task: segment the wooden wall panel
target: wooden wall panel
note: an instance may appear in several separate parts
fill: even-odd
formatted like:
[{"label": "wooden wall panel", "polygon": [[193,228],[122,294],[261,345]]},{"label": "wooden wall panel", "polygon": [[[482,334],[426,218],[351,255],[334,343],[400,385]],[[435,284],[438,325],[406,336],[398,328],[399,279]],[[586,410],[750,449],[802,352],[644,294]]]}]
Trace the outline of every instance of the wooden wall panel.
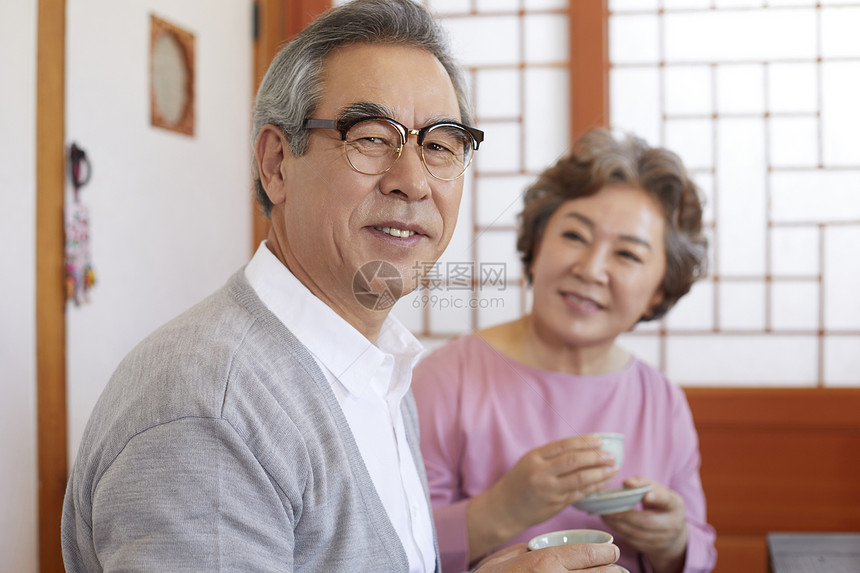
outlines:
[{"label": "wooden wall panel", "polygon": [[716,549],[719,556],[715,573],[768,573],[767,549],[765,538],[757,536],[738,536],[719,534],[716,543]]},{"label": "wooden wall panel", "polygon": [[784,531],[805,532],[838,531],[860,531],[860,490],[857,486],[857,477],[860,473],[860,388],[836,389],[686,388],[687,394],[699,434],[702,459],[701,473],[708,504],[708,520],[717,530],[718,572],[766,572],[767,555],[765,537],[768,532]]}]

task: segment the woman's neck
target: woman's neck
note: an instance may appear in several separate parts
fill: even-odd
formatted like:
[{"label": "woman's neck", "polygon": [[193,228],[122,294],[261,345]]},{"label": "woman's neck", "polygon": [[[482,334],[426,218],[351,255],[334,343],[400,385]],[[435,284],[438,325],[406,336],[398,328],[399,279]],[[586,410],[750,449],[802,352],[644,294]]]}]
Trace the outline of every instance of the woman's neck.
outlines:
[{"label": "woman's neck", "polygon": [[605,343],[585,346],[569,344],[545,331],[541,330],[530,314],[518,320],[480,331],[476,333],[485,340],[498,351],[516,360],[534,368],[582,376],[603,374],[619,370],[625,367],[630,359],[630,353],[616,345],[614,340]]}]

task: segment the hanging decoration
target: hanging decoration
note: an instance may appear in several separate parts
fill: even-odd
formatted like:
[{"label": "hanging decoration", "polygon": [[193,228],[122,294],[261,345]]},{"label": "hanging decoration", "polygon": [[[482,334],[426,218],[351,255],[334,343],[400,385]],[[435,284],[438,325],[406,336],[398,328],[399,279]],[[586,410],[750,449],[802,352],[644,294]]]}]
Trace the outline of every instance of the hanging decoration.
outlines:
[{"label": "hanging decoration", "polygon": [[89,182],[92,172],[91,166],[84,150],[72,143],[70,150],[70,172],[73,188],[73,201],[66,209],[65,234],[65,256],[66,298],[78,305],[89,301],[89,290],[96,284],[96,276],[91,260],[89,242],[89,211],[80,198],[80,189]]}]

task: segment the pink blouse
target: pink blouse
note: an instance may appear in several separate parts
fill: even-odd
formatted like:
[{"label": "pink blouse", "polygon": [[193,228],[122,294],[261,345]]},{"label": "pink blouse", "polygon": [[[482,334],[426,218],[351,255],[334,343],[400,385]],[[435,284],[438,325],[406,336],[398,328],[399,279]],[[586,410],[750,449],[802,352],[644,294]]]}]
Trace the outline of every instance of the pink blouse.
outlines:
[{"label": "pink blouse", "polygon": [[[669,382],[661,372],[634,358],[620,371],[594,376],[576,376],[533,368],[501,355],[475,334],[457,339],[432,353],[417,365],[412,385],[419,412],[422,451],[425,462],[444,573],[456,573],[468,570],[468,552],[465,513],[467,499],[488,489],[528,451],[560,438],[596,432],[617,432],[625,434],[623,467],[608,488],[618,488],[625,477],[639,475],[652,479],[680,494],[685,503],[689,537],[684,573],[709,572],[715,565],[714,529],[706,523],[705,500],[698,471],[700,463],[698,440],[689,408],[682,390]],[[524,542],[539,534],[556,530],[576,528],[608,529],[599,516],[592,516],[571,506],[549,520],[524,531],[508,544]],[[637,550],[614,534],[622,555],[618,563],[633,572],[639,571]]]}]

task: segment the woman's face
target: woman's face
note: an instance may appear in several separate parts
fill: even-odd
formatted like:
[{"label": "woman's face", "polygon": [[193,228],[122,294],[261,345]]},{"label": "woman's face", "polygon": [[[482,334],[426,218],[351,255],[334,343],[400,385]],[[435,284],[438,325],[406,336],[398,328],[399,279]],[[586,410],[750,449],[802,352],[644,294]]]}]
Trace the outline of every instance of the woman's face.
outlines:
[{"label": "woman's face", "polygon": [[611,345],[618,335],[629,330],[663,298],[660,286],[666,271],[666,259],[664,242],[665,226],[663,211],[658,202],[643,190],[626,186],[608,185],[592,196],[565,201],[549,219],[531,268],[534,298],[532,315],[539,330],[570,345],[580,346]]}]

